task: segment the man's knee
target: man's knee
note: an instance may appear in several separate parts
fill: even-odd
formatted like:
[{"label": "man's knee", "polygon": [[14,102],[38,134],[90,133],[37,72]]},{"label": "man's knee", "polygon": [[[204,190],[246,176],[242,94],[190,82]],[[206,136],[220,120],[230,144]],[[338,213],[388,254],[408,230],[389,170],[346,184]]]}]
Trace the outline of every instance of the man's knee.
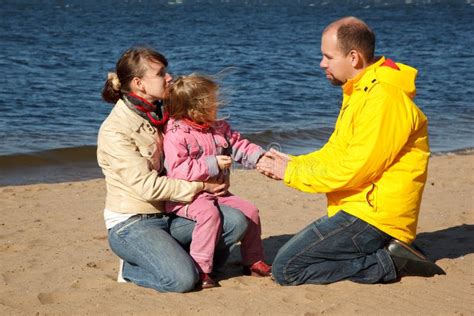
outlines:
[{"label": "man's knee", "polygon": [[280,285],[290,285],[290,283],[287,279],[285,275],[285,270],[288,264],[287,260],[282,258],[282,256],[277,255],[272,264],[272,277],[274,281]]}]

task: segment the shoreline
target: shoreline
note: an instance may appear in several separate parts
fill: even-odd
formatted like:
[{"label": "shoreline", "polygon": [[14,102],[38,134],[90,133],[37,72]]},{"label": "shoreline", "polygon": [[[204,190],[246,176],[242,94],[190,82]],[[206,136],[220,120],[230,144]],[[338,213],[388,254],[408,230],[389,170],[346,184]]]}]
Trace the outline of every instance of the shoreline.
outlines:
[{"label": "shoreline", "polygon": [[[35,184],[40,183],[53,183],[72,182],[103,178],[102,173],[96,161],[96,146],[82,146],[78,147],[64,148],[34,152],[0,156],[0,188],[6,186]],[[452,151],[436,152],[431,152],[431,159],[441,156],[474,155],[474,147],[469,147]],[[235,169],[240,170],[240,166],[236,165]]]},{"label": "shoreline", "polygon": [[[117,283],[118,259],[110,250],[102,214],[105,200],[105,184],[103,179],[58,183],[0,187],[3,215],[0,221],[0,253],[2,260],[0,267],[0,314],[66,314],[73,310],[78,314],[132,314],[191,315],[197,314],[270,315],[362,314],[367,315],[394,314],[473,315],[474,271],[474,208],[472,194],[474,190],[474,155],[444,155],[431,158],[418,225],[418,236],[415,243],[430,259],[436,261],[448,274],[431,278],[407,277],[398,282],[387,284],[364,285],[345,281],[327,285],[308,285],[292,287],[281,287],[267,278],[242,276],[238,246],[234,248],[229,261],[217,278],[222,287],[183,294],[160,293],[128,283]],[[231,192],[255,203],[260,210],[264,246],[266,260],[271,263],[280,247],[294,234],[326,213],[326,197],[322,194],[308,194],[291,189],[280,182],[269,179],[251,170],[234,170],[231,180]]]}]

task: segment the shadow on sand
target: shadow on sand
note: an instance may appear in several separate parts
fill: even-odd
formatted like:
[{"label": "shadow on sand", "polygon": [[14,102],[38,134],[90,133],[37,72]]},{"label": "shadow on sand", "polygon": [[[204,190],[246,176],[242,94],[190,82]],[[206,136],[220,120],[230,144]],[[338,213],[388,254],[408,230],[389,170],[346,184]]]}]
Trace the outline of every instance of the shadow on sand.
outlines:
[{"label": "shadow on sand", "polygon": [[[446,258],[452,259],[461,257],[468,254],[474,253],[474,225],[463,224],[458,226],[452,227],[437,231],[431,232],[423,232],[418,234],[414,244],[415,247],[425,254],[427,258],[434,262]],[[272,263],[279,249],[289,240],[294,236],[286,233],[286,235],[271,236],[263,240],[265,252],[265,258],[268,263]],[[235,246],[232,251],[228,262],[225,268],[225,272],[220,276],[220,280],[226,279],[237,276],[242,275],[242,268],[240,260],[240,246]]]},{"label": "shadow on sand", "polygon": [[461,257],[468,254],[474,253],[474,225],[463,224],[463,225],[456,226],[437,231],[419,233],[414,243],[414,245],[422,251],[430,260],[435,261],[446,258],[452,259]]}]

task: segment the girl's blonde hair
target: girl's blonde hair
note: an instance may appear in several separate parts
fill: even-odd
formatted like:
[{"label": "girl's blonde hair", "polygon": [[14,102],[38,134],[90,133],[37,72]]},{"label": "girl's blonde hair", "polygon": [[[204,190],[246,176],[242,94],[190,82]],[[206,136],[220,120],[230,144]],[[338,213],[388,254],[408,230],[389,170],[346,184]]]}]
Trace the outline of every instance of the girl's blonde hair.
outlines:
[{"label": "girl's blonde hair", "polygon": [[170,116],[176,119],[183,119],[187,118],[199,124],[208,123],[213,123],[216,119],[216,111],[219,106],[218,97],[218,84],[210,77],[193,73],[192,75],[178,77],[171,85],[169,89],[169,94],[166,100],[166,108]]}]

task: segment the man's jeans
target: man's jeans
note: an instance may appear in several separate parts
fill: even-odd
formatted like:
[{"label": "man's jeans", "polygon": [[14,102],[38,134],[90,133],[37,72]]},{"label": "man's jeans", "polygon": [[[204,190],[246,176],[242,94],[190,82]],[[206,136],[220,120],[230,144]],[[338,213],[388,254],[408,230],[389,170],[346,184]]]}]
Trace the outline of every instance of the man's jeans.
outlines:
[{"label": "man's jeans", "polygon": [[[110,229],[108,234],[110,247],[118,256],[124,260],[123,278],[144,287],[152,288],[161,292],[187,292],[194,288],[199,278],[194,262],[184,248],[190,243],[195,222],[183,218],[159,214],[136,215],[116,225]],[[243,238],[248,224],[247,219],[240,211],[221,205],[223,232],[215,252],[216,264],[223,264],[228,257],[230,247]]]},{"label": "man's jeans", "polygon": [[272,266],[272,273],[275,280],[282,285],[317,284],[326,284],[344,280],[349,280],[360,283],[367,283],[388,282],[396,279],[396,272],[393,262],[384,247],[392,237],[363,221],[343,211],[339,211],[336,215],[329,217],[325,216],[314,222],[290,239],[278,252]]}]

